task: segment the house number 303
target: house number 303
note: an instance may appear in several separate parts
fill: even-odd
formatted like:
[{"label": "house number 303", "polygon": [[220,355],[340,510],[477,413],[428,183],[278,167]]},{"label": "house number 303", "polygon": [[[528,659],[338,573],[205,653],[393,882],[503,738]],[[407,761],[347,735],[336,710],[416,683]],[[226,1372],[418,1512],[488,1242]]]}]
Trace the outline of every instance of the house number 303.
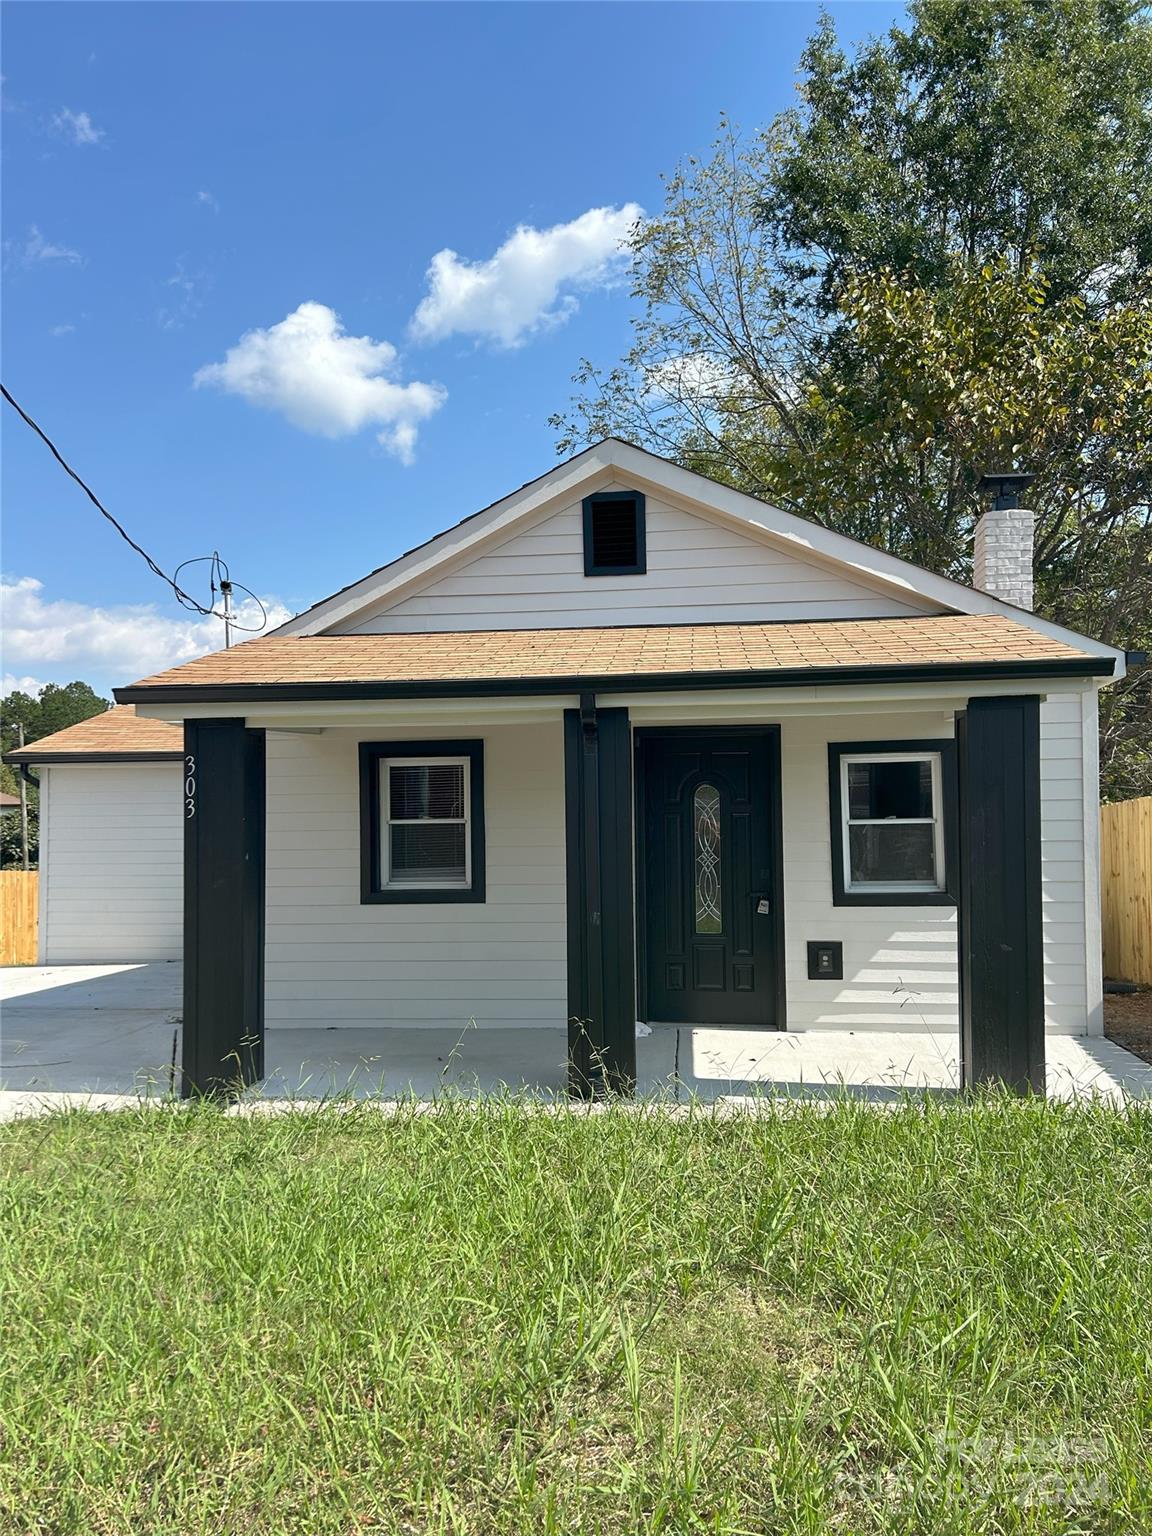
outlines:
[{"label": "house number 303", "polygon": [[186,819],[190,819],[196,816],[196,791],[197,787],[196,774],[196,760],[194,755],[186,755],[185,760],[185,773],[184,788]]}]

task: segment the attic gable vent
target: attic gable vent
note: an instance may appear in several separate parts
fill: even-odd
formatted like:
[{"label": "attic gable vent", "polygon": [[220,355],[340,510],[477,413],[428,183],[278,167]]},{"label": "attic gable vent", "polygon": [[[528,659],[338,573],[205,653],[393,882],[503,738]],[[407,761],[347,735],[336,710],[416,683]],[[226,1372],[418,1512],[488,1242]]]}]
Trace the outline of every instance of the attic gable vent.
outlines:
[{"label": "attic gable vent", "polygon": [[619,575],[644,574],[646,570],[645,499],[641,492],[600,492],[583,499],[583,522],[585,575],[589,577]]}]

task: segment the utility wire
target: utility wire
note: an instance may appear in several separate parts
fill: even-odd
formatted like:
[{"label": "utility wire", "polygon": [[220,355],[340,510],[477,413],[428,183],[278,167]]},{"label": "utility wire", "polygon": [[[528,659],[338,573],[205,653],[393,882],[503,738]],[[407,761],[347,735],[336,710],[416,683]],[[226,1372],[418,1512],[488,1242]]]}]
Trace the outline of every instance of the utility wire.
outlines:
[{"label": "utility wire", "polygon": [[180,602],[206,616],[216,616],[213,610],[205,607],[180,588],[174,579],[168,576],[151,557],[127,532],[119,522],[102,504],[91,489],[74,469],[68,464],[55,445],[39,425],[18,403],[5,386],[0,385],[3,396],[32,430],[36,433],[68,475],[78,484],[98,510],[112,525],[120,535],[158,577],[171,587]]},{"label": "utility wire", "polygon": [[[81,488],[97,509],[127,543],[145,562],[151,571],[171,588],[181,605],[206,617],[223,618],[222,614],[213,607],[206,607],[181,588],[175,578],[168,575],[156,562],[127,532],[114,515],[106,509],[88,485],[64,458],[54,443],[39,425],[22,407],[1,382],[0,393],[43,442],[63,469]],[[227,567],[216,553],[211,556],[198,558],[213,561],[212,590],[215,596],[217,574],[222,570],[224,581],[229,580]],[[259,598],[238,583],[231,584],[255,599],[261,611],[262,623],[258,628],[263,629],[267,621],[267,613]],[[187,565],[198,561],[184,561],[177,569],[176,576]],[[257,628],[235,624],[236,628],[257,632]]]}]

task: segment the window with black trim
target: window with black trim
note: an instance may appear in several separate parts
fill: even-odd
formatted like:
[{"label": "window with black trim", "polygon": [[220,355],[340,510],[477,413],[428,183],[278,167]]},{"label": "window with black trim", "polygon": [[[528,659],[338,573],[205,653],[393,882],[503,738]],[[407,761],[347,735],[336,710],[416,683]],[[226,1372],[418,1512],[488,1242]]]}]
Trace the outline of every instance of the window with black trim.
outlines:
[{"label": "window with black trim", "polygon": [[926,741],[835,743],[829,745],[829,764],[833,897],[836,905],[954,904],[955,838],[955,747],[951,740]]},{"label": "window with black trim", "polygon": [[646,568],[645,498],[640,492],[598,492],[582,500],[585,575],[591,577],[636,574],[645,574]]},{"label": "window with black trim", "polygon": [[452,902],[485,900],[483,774],[483,743],[479,741],[361,743],[361,898],[363,902]]}]

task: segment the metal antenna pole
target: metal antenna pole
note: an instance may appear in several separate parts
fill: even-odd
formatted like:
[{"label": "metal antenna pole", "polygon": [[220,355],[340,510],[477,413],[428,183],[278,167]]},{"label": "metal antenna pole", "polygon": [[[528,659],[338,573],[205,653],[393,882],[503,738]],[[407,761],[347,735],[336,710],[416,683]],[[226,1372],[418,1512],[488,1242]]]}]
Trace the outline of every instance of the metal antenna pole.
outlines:
[{"label": "metal antenna pole", "polygon": [[223,618],[225,629],[225,647],[230,648],[232,641],[232,584],[230,580],[221,576],[220,585],[223,604]]},{"label": "metal antenna pole", "polygon": [[[268,624],[267,610],[258,596],[241,583],[232,583],[228,563],[215,550],[209,555],[193,557],[181,562],[176,571],[175,582],[186,568],[200,564],[210,565],[211,605],[206,608],[180,592],[181,602],[210,617],[222,619],[224,624],[224,644],[227,649],[233,645],[236,632],[256,634]],[[239,623],[234,595],[237,586],[260,615],[260,624]]]}]

